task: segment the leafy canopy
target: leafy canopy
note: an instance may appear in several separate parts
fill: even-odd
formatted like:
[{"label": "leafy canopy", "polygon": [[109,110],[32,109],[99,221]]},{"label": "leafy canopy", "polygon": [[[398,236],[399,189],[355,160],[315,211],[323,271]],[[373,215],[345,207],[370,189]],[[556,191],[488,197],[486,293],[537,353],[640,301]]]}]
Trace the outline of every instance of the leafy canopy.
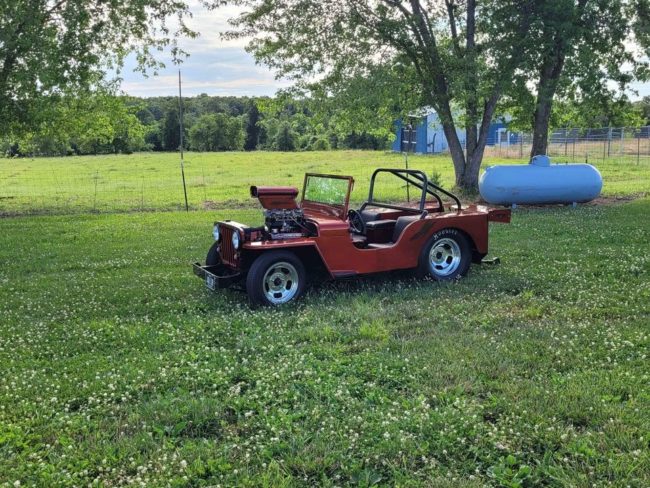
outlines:
[{"label": "leafy canopy", "polygon": [[[594,124],[632,122],[632,120],[614,115],[629,102],[625,94],[632,81],[648,79],[648,26],[650,22],[646,0],[544,0],[537,3],[528,34],[528,42],[535,48],[528,50],[520,69],[514,73],[513,84],[504,101],[502,110],[514,116],[513,126],[530,131],[536,104],[555,100],[561,104],[552,114],[551,126],[579,126]],[[572,109],[583,110],[590,114],[584,116]]]},{"label": "leafy canopy", "polygon": [[0,131],[6,132],[38,124],[44,116],[48,102],[63,94],[71,93],[99,84],[108,69],[121,69],[126,55],[134,53],[141,71],[154,70],[162,65],[154,56],[155,52],[167,48],[177,62],[186,54],[178,46],[177,39],[181,36],[193,37],[198,34],[187,27],[184,20],[191,15],[187,2],[183,0],[131,0],[109,1],[83,0],[0,0]]}]

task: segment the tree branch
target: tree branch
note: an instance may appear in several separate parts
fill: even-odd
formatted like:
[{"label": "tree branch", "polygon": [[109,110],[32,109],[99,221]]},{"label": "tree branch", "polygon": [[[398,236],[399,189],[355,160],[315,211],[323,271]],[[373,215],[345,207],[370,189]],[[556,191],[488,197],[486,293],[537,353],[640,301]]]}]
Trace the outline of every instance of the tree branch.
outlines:
[{"label": "tree branch", "polygon": [[[384,41],[405,52],[407,56],[412,63],[417,73],[421,80],[428,80],[424,73],[419,59],[416,46],[407,42],[406,40],[403,40],[378,27],[382,20],[375,12],[370,9],[368,9],[364,12],[357,11],[356,4],[352,6],[357,12],[365,25],[371,28],[382,37]],[[367,18],[374,18],[377,23],[375,24],[369,23],[363,20]],[[403,14],[408,14],[410,18],[410,12],[402,7],[401,5]],[[390,0],[385,0],[386,3],[395,3]]]},{"label": "tree branch", "polygon": [[[449,106],[449,97],[447,81],[441,68],[442,62],[435,38],[426,24],[425,16],[423,15],[421,5],[418,0],[410,0],[411,6],[417,27],[417,29],[422,39],[423,47],[429,58],[429,66],[434,78],[434,86],[435,94],[440,100],[441,105],[446,108],[443,110],[451,115],[451,110]],[[446,113],[441,115],[446,117]]]},{"label": "tree branch", "polygon": [[425,44],[420,33],[417,25],[414,21],[414,14],[404,7],[399,0],[383,0],[387,5],[397,8],[404,18],[409,26],[412,33],[416,39],[421,49],[425,50]]},{"label": "tree branch", "polygon": [[66,2],[68,0],[59,0],[58,2],[53,5],[50,9],[46,10],[45,14],[45,20],[53,13],[59,10],[59,8],[63,6]]},{"label": "tree branch", "polygon": [[458,35],[456,22],[455,11],[456,5],[454,4],[454,0],[445,0],[450,26],[450,30],[454,49],[455,53],[460,57],[462,57]]}]

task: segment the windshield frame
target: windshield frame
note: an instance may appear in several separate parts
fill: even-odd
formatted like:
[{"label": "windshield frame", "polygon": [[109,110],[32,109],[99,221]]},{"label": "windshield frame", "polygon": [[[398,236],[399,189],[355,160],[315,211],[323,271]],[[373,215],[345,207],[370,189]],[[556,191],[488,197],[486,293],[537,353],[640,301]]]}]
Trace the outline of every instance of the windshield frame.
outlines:
[{"label": "windshield frame", "polygon": [[[334,216],[342,219],[346,218],[349,206],[350,197],[354,184],[354,179],[350,176],[315,173],[306,173],[304,179],[302,194],[301,207],[305,210],[309,210]],[[344,201],[342,203],[338,204],[308,200],[306,197],[307,184],[310,177],[344,180],[348,181],[347,189]]]}]

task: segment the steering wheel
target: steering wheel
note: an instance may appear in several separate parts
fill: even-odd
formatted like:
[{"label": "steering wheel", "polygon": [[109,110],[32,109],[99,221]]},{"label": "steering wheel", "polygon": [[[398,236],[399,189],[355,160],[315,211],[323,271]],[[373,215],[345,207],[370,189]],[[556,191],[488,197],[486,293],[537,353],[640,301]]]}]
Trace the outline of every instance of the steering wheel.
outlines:
[{"label": "steering wheel", "polygon": [[351,209],[348,212],[348,219],[350,227],[352,231],[358,234],[365,235],[366,227],[365,223],[360,213],[357,210]]}]

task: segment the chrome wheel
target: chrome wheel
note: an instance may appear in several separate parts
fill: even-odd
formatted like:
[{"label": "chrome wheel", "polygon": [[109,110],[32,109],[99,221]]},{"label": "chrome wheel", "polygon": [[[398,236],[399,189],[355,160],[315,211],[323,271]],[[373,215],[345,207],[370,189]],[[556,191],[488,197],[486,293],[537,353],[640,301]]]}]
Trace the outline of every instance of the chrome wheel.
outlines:
[{"label": "chrome wheel", "polygon": [[269,302],[274,305],[288,302],[296,295],[299,285],[299,279],[297,270],[293,265],[287,262],[277,262],[269,267],[263,277],[263,290],[266,297]]},{"label": "chrome wheel", "polygon": [[461,250],[459,245],[454,239],[446,238],[441,238],[432,245],[429,254],[429,264],[431,271],[434,275],[444,277],[452,274],[459,268],[461,261]]}]

